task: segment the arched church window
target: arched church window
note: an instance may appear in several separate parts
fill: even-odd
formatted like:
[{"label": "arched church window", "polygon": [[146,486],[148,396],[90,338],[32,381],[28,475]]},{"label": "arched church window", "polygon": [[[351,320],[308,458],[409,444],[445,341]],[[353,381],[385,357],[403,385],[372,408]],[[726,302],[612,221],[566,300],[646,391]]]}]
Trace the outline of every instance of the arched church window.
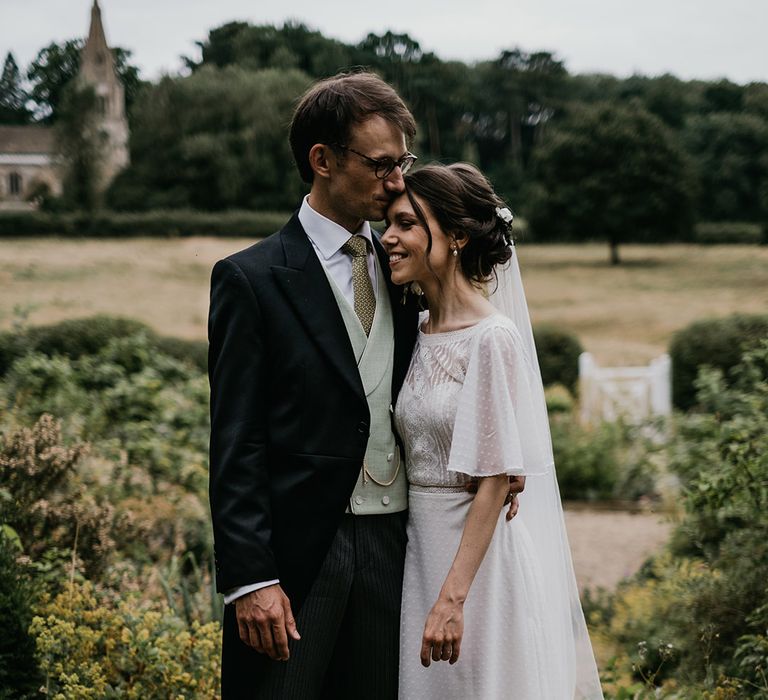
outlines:
[{"label": "arched church window", "polygon": [[21,193],[22,179],[20,173],[14,172],[9,174],[9,191],[10,195],[18,195]]},{"label": "arched church window", "polygon": [[107,111],[107,98],[100,94],[97,98],[97,108],[100,115],[106,115]]},{"label": "arched church window", "polygon": [[102,52],[98,52],[96,55],[96,62],[99,66],[103,64],[105,60],[105,56]]}]

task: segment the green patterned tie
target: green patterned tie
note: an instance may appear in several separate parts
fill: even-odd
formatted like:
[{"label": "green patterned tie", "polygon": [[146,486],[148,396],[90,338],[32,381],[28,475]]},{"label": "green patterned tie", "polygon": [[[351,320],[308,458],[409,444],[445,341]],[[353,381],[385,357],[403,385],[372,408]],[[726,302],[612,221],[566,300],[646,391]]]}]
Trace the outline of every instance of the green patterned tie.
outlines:
[{"label": "green patterned tie", "polygon": [[368,246],[367,240],[359,235],[352,235],[341,248],[343,252],[352,256],[352,273],[354,300],[354,310],[360,321],[367,336],[369,335],[375,313],[376,301],[371,279],[368,270],[367,260]]}]

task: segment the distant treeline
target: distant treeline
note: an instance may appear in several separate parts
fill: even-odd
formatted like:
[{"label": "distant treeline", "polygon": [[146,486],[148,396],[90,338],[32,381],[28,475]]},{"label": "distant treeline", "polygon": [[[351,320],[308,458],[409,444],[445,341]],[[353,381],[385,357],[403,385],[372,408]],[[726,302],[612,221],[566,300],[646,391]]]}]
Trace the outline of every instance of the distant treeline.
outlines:
[{"label": "distant treeline", "polygon": [[[592,197],[611,205],[603,183],[589,180],[590,173],[606,173],[613,184],[626,190],[615,211],[625,213],[627,197],[637,200],[637,239],[654,222],[669,221],[670,236],[685,239],[696,221],[767,222],[768,214],[768,83],[741,85],[730,82],[682,81],[673,76],[617,78],[609,75],[571,75],[555,54],[546,51],[528,52],[515,48],[501,52],[495,59],[471,64],[440,59],[406,34],[371,34],[358,44],[345,44],[295,22],[276,26],[232,22],[211,30],[201,46],[201,60],[186,59],[188,75],[167,76],[154,83],[142,83],[130,65],[130,52],[118,50],[120,71],[129,81],[131,143],[131,166],[116,179],[107,195],[107,206],[120,210],[191,208],[216,211],[229,208],[292,210],[303,192],[287,143],[287,127],[295,100],[312,80],[362,66],[376,71],[397,88],[416,116],[419,128],[415,150],[421,162],[471,160],[485,171],[516,211],[528,217],[537,234],[546,233],[562,211],[577,212],[580,199]],[[71,43],[46,47],[29,69],[25,117],[17,110],[13,119],[27,121],[42,118],[55,123],[58,105],[45,96],[60,95],[62,55],[77,60]],[[574,230],[563,235],[575,237],[591,216],[585,206],[585,218],[574,217]],[[11,81],[7,60],[0,95],[0,108]],[[631,222],[633,212],[613,218]],[[0,109],[0,118],[10,121],[8,109]],[[599,224],[611,237],[611,222]]]}]

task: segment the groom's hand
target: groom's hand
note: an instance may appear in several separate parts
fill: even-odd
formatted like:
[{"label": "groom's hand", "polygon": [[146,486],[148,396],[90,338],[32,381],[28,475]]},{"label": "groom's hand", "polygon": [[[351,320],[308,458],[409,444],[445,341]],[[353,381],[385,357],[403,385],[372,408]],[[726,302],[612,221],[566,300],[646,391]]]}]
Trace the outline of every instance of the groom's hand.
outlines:
[{"label": "groom's hand", "polygon": [[506,520],[509,521],[517,514],[519,507],[518,494],[523,492],[525,486],[526,476],[509,476],[509,491],[506,499],[505,500],[505,504],[509,503],[509,508],[506,515]]},{"label": "groom's hand", "polygon": [[267,655],[274,660],[289,660],[288,636],[295,640],[299,640],[300,636],[297,629],[289,600],[278,583],[244,595],[235,601],[237,621],[241,640],[256,651]]},{"label": "groom's hand", "polygon": [[[518,494],[524,491],[526,478],[525,476],[509,476],[509,490],[503,505],[510,505],[506,515],[506,520],[511,521],[515,516],[519,509]],[[469,482],[466,487],[469,492],[473,493],[477,493],[478,481],[476,479]]]}]

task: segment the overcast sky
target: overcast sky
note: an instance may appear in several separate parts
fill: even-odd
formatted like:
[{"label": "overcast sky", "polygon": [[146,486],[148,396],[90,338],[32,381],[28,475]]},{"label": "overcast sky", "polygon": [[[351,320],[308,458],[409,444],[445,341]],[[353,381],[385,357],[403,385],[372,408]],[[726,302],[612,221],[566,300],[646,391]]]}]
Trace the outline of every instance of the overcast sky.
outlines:
[{"label": "overcast sky", "polygon": [[[109,44],[131,50],[144,78],[154,79],[162,73],[180,70],[180,55],[198,56],[194,41],[203,40],[210,29],[232,20],[280,24],[287,19],[298,19],[328,36],[347,42],[357,42],[370,32],[405,32],[442,58],[473,61],[495,57],[500,50],[517,46],[527,51],[552,50],[572,73],[602,72],[624,77],[633,73],[656,75],[668,72],[686,79],[715,79],[725,77],[737,82],[768,81],[768,0],[446,0],[425,3],[418,0],[390,0],[379,3],[344,0],[100,0]],[[0,61],[10,49],[23,69],[48,42],[86,36],[92,0],[0,0]]]}]

